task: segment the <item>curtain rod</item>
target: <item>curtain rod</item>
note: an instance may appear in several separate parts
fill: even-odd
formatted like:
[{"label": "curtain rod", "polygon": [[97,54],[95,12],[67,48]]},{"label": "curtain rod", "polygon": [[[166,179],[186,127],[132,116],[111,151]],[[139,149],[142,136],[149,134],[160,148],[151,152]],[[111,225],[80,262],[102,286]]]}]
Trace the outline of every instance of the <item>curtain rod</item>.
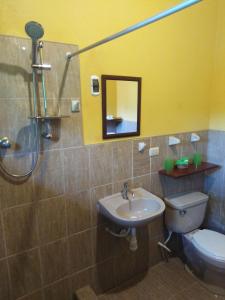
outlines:
[{"label": "curtain rod", "polygon": [[69,59],[82,53],[90,50],[108,42],[118,38],[129,33],[139,29],[150,24],[162,19],[173,14],[191,6],[198,3],[202,1],[203,0],[188,0],[175,6],[169,9],[158,14],[138,23],[110,36],[103,39],[92,44],[73,53],[67,53],[65,58]]}]

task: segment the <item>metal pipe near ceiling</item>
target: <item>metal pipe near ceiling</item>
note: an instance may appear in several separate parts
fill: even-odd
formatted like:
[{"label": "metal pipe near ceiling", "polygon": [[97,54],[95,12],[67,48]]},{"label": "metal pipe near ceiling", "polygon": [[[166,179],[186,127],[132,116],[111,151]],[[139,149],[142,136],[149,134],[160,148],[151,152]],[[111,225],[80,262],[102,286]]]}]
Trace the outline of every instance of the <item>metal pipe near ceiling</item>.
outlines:
[{"label": "metal pipe near ceiling", "polygon": [[69,59],[82,53],[88,51],[101,45],[107,43],[111,41],[127,34],[134,31],[153,23],[158,21],[169,16],[189,7],[202,1],[203,0],[187,0],[173,7],[158,14],[138,23],[110,36],[103,39],[92,44],[73,53],[67,53],[65,58]]}]

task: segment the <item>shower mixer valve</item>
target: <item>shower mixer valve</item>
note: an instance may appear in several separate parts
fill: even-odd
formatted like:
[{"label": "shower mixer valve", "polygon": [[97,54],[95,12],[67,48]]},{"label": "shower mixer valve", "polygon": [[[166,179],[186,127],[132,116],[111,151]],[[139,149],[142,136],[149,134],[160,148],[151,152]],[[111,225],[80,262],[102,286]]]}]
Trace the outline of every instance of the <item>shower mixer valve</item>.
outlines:
[{"label": "shower mixer valve", "polygon": [[11,147],[10,141],[9,141],[8,137],[3,137],[1,138],[0,139],[0,148],[5,149],[7,149]]}]

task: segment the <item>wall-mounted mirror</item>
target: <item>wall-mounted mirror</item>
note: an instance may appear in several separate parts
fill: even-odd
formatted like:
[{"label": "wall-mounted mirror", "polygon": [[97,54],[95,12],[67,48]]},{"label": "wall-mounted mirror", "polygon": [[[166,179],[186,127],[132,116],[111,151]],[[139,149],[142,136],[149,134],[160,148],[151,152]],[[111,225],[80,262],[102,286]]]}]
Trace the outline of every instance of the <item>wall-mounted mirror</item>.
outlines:
[{"label": "wall-mounted mirror", "polygon": [[135,136],[140,135],[140,125],[141,103],[141,77],[114,76],[116,75],[102,75],[102,109],[103,131],[103,138],[105,139],[122,137]]}]

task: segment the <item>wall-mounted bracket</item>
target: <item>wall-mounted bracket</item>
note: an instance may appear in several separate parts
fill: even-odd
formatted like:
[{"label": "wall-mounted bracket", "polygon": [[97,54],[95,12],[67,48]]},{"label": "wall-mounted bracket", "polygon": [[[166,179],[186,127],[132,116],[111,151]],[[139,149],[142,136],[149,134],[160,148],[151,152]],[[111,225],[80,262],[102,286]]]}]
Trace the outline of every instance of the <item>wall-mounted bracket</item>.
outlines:
[{"label": "wall-mounted bracket", "polygon": [[138,145],[138,151],[140,152],[144,152],[145,146],[146,148],[146,143],[142,142],[139,142]]},{"label": "wall-mounted bracket", "polygon": [[168,145],[171,146],[176,145],[181,143],[181,140],[178,138],[174,136],[169,136],[169,140]]},{"label": "wall-mounted bracket", "polygon": [[196,142],[200,141],[200,136],[198,134],[194,133],[192,133],[191,136],[190,140],[193,144],[193,142]]}]

